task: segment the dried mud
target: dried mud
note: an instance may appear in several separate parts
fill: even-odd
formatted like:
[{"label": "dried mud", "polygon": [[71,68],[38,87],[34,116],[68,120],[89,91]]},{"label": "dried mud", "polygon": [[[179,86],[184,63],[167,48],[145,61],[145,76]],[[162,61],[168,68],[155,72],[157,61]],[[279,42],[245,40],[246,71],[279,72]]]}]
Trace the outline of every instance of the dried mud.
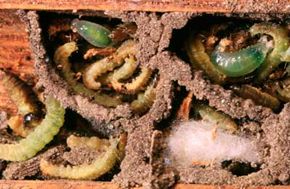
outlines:
[{"label": "dried mud", "polygon": [[[275,114],[268,108],[258,106],[251,100],[246,100],[236,96],[233,92],[222,87],[211,83],[201,71],[192,71],[189,65],[168,50],[173,30],[183,28],[190,18],[200,16],[190,13],[167,13],[161,14],[138,12],[105,12],[109,17],[118,18],[125,22],[135,22],[138,27],[135,37],[138,41],[139,52],[137,58],[140,63],[157,70],[160,78],[156,90],[157,97],[151,109],[142,117],[134,116],[127,105],[121,105],[114,109],[108,109],[93,103],[81,96],[72,94],[69,87],[65,82],[56,72],[51,63],[51,58],[47,54],[39,22],[39,17],[36,12],[21,13],[29,26],[30,38],[35,57],[37,72],[40,78],[39,82],[44,88],[46,94],[52,95],[59,99],[64,106],[74,110],[93,123],[94,129],[108,136],[118,133],[122,130],[128,133],[128,139],[126,149],[126,155],[120,166],[121,172],[112,180],[124,187],[130,187],[141,185],[147,188],[165,188],[171,186],[176,182],[187,183],[214,184],[236,184],[240,186],[251,185],[267,185],[279,183],[289,184],[290,177],[289,164],[290,143],[289,139],[290,127],[290,104],[286,104],[281,113]],[[188,91],[192,91],[196,99],[209,101],[209,105],[237,119],[247,118],[261,128],[252,130],[253,135],[257,135],[257,141],[261,142],[261,146],[267,147],[263,156],[263,162],[260,170],[248,175],[239,177],[218,166],[205,167],[193,167],[189,168],[168,166],[165,162],[166,156],[166,138],[168,130],[179,125],[168,122],[161,130],[160,125],[173,113],[174,89],[173,83],[183,86]],[[237,15],[256,19],[262,18],[266,19],[263,14],[259,15]],[[233,3],[227,4],[234,7]]]}]

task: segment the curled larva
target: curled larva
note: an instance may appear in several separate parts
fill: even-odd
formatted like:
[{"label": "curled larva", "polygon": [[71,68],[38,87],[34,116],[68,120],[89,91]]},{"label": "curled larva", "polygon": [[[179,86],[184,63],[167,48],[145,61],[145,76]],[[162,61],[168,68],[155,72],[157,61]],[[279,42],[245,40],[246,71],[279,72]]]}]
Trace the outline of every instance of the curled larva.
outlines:
[{"label": "curled larva", "polygon": [[69,61],[69,57],[74,51],[78,50],[78,48],[75,42],[71,42],[63,45],[59,47],[56,51],[54,55],[54,61],[56,64],[61,66],[61,72],[64,78],[72,89],[76,92],[76,93],[85,95],[85,96],[93,98],[93,101],[97,103],[106,107],[115,107],[120,104],[121,104],[121,100],[116,97],[113,97],[103,94],[98,93],[100,92],[96,92],[86,88],[83,84],[78,82],[74,77],[75,73],[72,72],[71,68],[71,64]]},{"label": "curled larva", "polygon": [[92,180],[96,179],[111,170],[115,164],[118,160],[118,139],[113,139],[115,140],[110,140],[110,144],[107,148],[106,151],[97,158],[90,164],[84,164],[76,166],[71,166],[55,165],[44,159],[41,159],[40,164],[40,168],[43,173],[50,176],[62,178],[82,180]]},{"label": "curled larva", "polygon": [[150,78],[152,73],[151,69],[144,67],[141,68],[141,73],[129,83],[125,83],[119,82],[120,79],[124,79],[122,78],[112,78],[111,83],[112,86],[116,91],[130,94],[134,94],[143,89],[145,85],[146,85]]},{"label": "curled larva", "polygon": [[58,133],[64,122],[64,117],[65,111],[58,101],[51,97],[48,97],[45,102],[46,108],[46,116],[36,128],[25,138],[14,144],[0,144],[0,159],[10,161],[23,161],[28,159],[32,157],[42,149],[52,140],[54,136]]},{"label": "curled larva", "polygon": [[[127,58],[125,59],[125,63],[119,68],[110,73],[104,77],[102,83],[104,83],[108,84],[117,82],[122,79],[123,80],[127,79],[132,76],[137,68],[137,66],[136,61],[132,55],[130,55],[129,58]],[[115,88],[117,87],[112,86]]]},{"label": "curled larva", "polygon": [[219,70],[226,75],[230,77],[239,77],[244,76],[252,72],[258,68],[264,61],[269,50],[266,45],[262,43],[258,43],[258,44],[253,45],[235,52],[221,52],[219,46],[219,45],[216,47],[211,56],[212,63],[216,65]]},{"label": "curled larva", "polygon": [[232,88],[235,93],[243,98],[248,99],[252,99],[256,104],[268,107],[274,110],[275,111],[279,110],[279,109],[281,105],[279,100],[275,97],[270,95],[270,94],[263,92],[257,88],[254,87],[250,85],[242,85],[241,87],[233,86]]},{"label": "curled larva", "polygon": [[213,82],[220,84],[224,83],[226,78],[226,75],[219,71],[215,65],[211,62],[209,55],[205,52],[205,48],[202,42],[202,38],[199,34],[195,36],[191,36],[187,42],[185,47],[186,47],[187,54],[190,60],[191,64],[193,68],[202,69],[208,76]]},{"label": "curled larva", "polygon": [[107,147],[111,144],[110,143],[107,139],[101,139],[97,137],[79,137],[72,135],[67,138],[67,146],[72,149],[73,148],[80,147],[84,147],[89,148],[93,150],[97,150],[103,147]]},{"label": "curled larva", "polygon": [[265,62],[262,64],[258,71],[257,80],[261,81],[267,78],[272,71],[281,63],[281,59],[283,55],[287,50],[289,46],[289,43],[288,30],[282,26],[280,26],[272,24],[262,23],[261,23],[253,25],[250,29],[250,32],[253,36],[259,34],[265,34],[269,35],[273,37],[274,43],[274,49],[268,55]]},{"label": "curled larva", "polygon": [[[97,137],[80,137],[72,135],[68,137],[66,141],[67,142],[67,146],[71,149],[78,148],[88,148],[92,150],[99,151],[105,151],[110,145],[110,141],[106,139],[101,139]],[[123,159],[123,158],[125,155],[125,148],[127,141],[127,135],[124,133],[120,135],[119,140],[118,147],[119,159]]]},{"label": "curled larva", "polygon": [[137,99],[135,100],[131,103],[131,107],[133,111],[139,114],[141,114],[147,111],[153,104],[156,97],[156,94],[153,85],[149,85],[144,93],[139,93]]},{"label": "curled larva", "polygon": [[139,75],[135,78],[133,78],[131,82],[122,82],[119,80],[125,80],[130,78],[134,73],[138,66],[135,59],[133,55],[130,55],[129,57],[125,59],[125,63],[119,68],[115,70],[114,71],[114,72],[107,75],[108,76],[101,79],[101,83],[105,83],[113,87],[113,89],[119,92],[130,94],[135,94],[139,91],[143,89],[149,80],[152,74],[152,73],[151,69],[145,67],[141,67],[141,70]]},{"label": "curled larva", "polygon": [[93,90],[98,90],[100,89],[102,84],[98,80],[99,77],[108,72],[113,71],[116,67],[121,65],[123,63],[121,62],[116,62],[111,58],[113,57],[106,57],[106,58],[99,60],[86,68],[83,73],[83,82],[86,87]]},{"label": "curled larva", "polygon": [[22,81],[15,76],[11,74],[0,71],[1,77],[2,77],[0,81],[3,86],[12,100],[16,105],[18,109],[17,115],[10,115],[8,122],[9,127],[13,130],[15,134],[20,136],[25,137],[31,132],[33,127],[37,126],[39,124],[41,111],[39,110],[41,109],[38,104],[37,98],[31,89]]},{"label": "curled larva", "polygon": [[128,40],[121,45],[114,54],[108,57],[106,57],[93,63],[84,70],[83,75],[83,80],[84,84],[87,88],[95,90],[99,90],[101,86],[101,82],[98,81],[98,77],[99,78],[104,74],[112,71],[117,67],[123,64],[126,57],[137,54],[136,53],[136,45],[134,41],[130,40]]},{"label": "curled larva", "polygon": [[128,83],[121,84],[121,88],[118,89],[121,91],[123,91],[127,93],[134,94],[143,89],[145,85],[146,85],[150,78],[152,73],[151,69],[144,67],[141,68],[141,73],[135,78],[134,78],[132,82]]},{"label": "curled larva", "polygon": [[223,129],[231,133],[234,133],[238,131],[238,126],[231,118],[231,117],[223,113],[218,111],[211,107],[210,106],[198,103],[194,104],[194,110],[200,115],[202,119],[211,123],[212,123],[219,128]]}]

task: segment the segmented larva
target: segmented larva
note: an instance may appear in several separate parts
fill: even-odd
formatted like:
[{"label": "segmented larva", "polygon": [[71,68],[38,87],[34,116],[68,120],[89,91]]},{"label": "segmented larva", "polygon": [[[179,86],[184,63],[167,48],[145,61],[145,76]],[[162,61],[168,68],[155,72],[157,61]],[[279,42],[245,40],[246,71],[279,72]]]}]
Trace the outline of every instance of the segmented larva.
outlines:
[{"label": "segmented larva", "polygon": [[219,128],[223,129],[231,133],[236,133],[238,130],[238,126],[233,119],[229,116],[221,112],[220,112],[213,108],[209,106],[204,104],[197,103],[195,104],[194,105],[194,110],[200,115],[203,120],[213,123]]},{"label": "segmented larva", "polygon": [[121,100],[116,97],[111,97],[107,95],[98,93],[98,92],[88,89],[81,83],[77,82],[77,81],[74,77],[75,73],[73,73],[71,69],[71,65],[69,61],[69,57],[74,51],[78,50],[78,48],[75,42],[71,42],[63,45],[59,47],[56,51],[54,55],[54,61],[57,65],[61,65],[61,71],[63,75],[64,78],[76,93],[82,94],[89,97],[92,97],[94,101],[98,104],[108,107],[115,107],[120,104],[122,103]]},{"label": "segmented larva", "polygon": [[99,90],[101,86],[101,82],[97,80],[104,74],[112,71],[117,67],[123,64],[125,58],[131,55],[135,55],[136,53],[136,46],[134,41],[130,40],[128,40],[122,44],[112,56],[106,57],[100,60],[99,60],[87,67],[83,73],[83,81],[86,87],[90,89],[97,90]]},{"label": "segmented larva", "polygon": [[64,117],[65,111],[58,101],[51,97],[48,97],[45,102],[46,108],[46,116],[36,128],[25,138],[14,144],[0,144],[0,159],[10,161],[23,161],[28,159],[32,157],[36,154],[48,144],[59,131],[62,126],[64,122]]},{"label": "segmented larva", "polygon": [[[88,96],[93,96],[96,103],[109,107],[114,107],[122,103],[120,99],[101,94],[101,91],[92,91],[100,89],[101,85],[107,85],[119,92],[127,94],[135,94],[144,89],[144,88],[149,81],[152,74],[152,70],[145,67],[141,67],[140,74],[129,82],[121,82],[121,80],[129,79],[134,73],[138,66],[134,57],[136,53],[136,43],[132,40],[128,40],[121,45],[113,55],[102,59],[92,64],[86,68],[83,74],[83,80],[84,84],[79,83],[74,79],[69,60],[70,54],[78,49],[75,42],[68,43],[58,48],[55,53],[54,60],[57,64],[61,65],[63,76],[76,92],[85,94]],[[155,98],[155,93],[150,90],[149,90],[143,94],[139,94],[137,99],[131,103],[132,109],[137,112],[141,113],[147,110],[152,105]],[[121,67],[114,70],[114,69],[119,66]]]},{"label": "segmented larva", "polygon": [[[93,150],[100,151],[104,151],[111,145],[110,140],[106,139],[101,139],[97,137],[80,137],[72,135],[68,137],[66,141],[67,142],[67,146],[71,149],[78,148],[87,148]],[[122,133],[119,138],[118,147],[119,159],[121,159],[124,157],[125,153],[125,147],[127,143],[127,134],[123,133]]]},{"label": "segmented larva", "polygon": [[219,71],[216,67],[211,61],[209,55],[206,53],[205,48],[202,42],[202,39],[200,35],[194,35],[196,36],[191,36],[186,44],[186,50],[192,66],[204,70],[209,77],[212,81],[219,84],[223,84],[224,83],[226,79],[226,75]]},{"label": "segmented larva", "polygon": [[288,30],[284,27],[273,24],[259,23],[254,25],[250,28],[250,32],[253,36],[259,34],[265,34],[269,35],[273,37],[274,43],[274,47],[272,51],[268,55],[265,62],[262,64],[258,71],[257,78],[260,81],[266,79],[273,70],[278,67],[278,66],[281,62],[281,59],[283,55],[287,50],[289,48],[290,42],[289,44]]},{"label": "segmented larva", "polygon": [[110,144],[110,142],[106,139],[101,139],[97,137],[79,137],[72,135],[67,138],[67,146],[72,149],[73,148],[80,147],[84,147],[89,148],[95,150],[97,150],[104,147],[108,147]]},{"label": "segmented larva", "polygon": [[212,62],[217,68],[219,70],[224,74],[229,77],[239,77],[244,76],[254,71],[263,64],[266,58],[267,54],[270,49],[271,48],[267,47],[265,43],[257,43],[257,44],[249,46],[246,48],[240,49],[239,51],[231,52],[222,52],[220,49],[220,45],[218,45],[212,53],[211,56],[211,60]]},{"label": "segmented larva", "polygon": [[73,166],[55,165],[44,159],[41,159],[40,164],[40,168],[43,173],[50,176],[62,178],[82,180],[93,180],[101,176],[111,170],[112,168],[118,160],[119,156],[118,153],[118,140],[116,139],[110,141],[110,145],[107,149],[106,152],[97,158],[90,164],[85,164],[77,166]]},{"label": "segmented larva", "polygon": [[151,85],[150,84],[144,93],[139,93],[137,99],[132,102],[131,105],[132,110],[137,113],[141,114],[147,111],[153,105],[156,95],[153,85]]},{"label": "segmented larva", "polygon": [[[149,80],[152,74],[152,73],[151,69],[144,67],[141,68],[141,73],[129,83],[124,83],[119,81],[119,80],[126,79],[130,77],[129,75],[132,75],[136,69],[136,62],[133,57],[128,58],[124,61],[126,61],[124,65],[122,67],[112,74],[111,80],[111,84],[112,86],[116,91],[131,94],[135,94],[139,91],[142,90]],[[135,70],[132,72],[133,68]]]},{"label": "segmented larva", "polygon": [[[136,60],[135,60],[133,56],[129,56],[129,57],[125,59],[125,62],[121,67],[106,75],[101,79],[101,83],[104,84],[108,85],[108,84],[119,81],[119,80],[123,80],[128,79],[132,76],[137,68]],[[117,87],[112,86],[115,88]]]},{"label": "segmented larva", "polygon": [[[151,69],[144,67],[141,68],[141,73],[135,78],[134,78],[132,82],[128,83],[120,83],[119,90],[126,92],[124,93],[134,94],[143,89],[145,85],[146,85],[150,78],[152,73]],[[112,83],[113,85],[113,82]]]},{"label": "segmented larva", "polygon": [[257,88],[250,85],[245,84],[240,87],[232,87],[233,91],[243,98],[248,99],[252,99],[256,104],[268,107],[275,111],[279,110],[279,109],[281,105],[280,101],[275,97],[267,93],[263,92]]},{"label": "segmented larva", "polygon": [[[14,133],[20,136],[25,137],[32,131],[31,127],[36,127],[39,123],[40,119],[36,119],[40,114],[40,108],[37,101],[37,98],[31,89],[22,81],[15,76],[11,74],[0,71],[1,79],[0,81],[6,90],[8,94],[12,100],[16,105],[18,109],[17,115],[10,115],[8,122],[9,127],[14,131]],[[24,123],[25,116],[29,116],[30,114],[33,118],[29,123],[25,124]],[[31,128],[29,128],[25,126],[29,126]]]}]

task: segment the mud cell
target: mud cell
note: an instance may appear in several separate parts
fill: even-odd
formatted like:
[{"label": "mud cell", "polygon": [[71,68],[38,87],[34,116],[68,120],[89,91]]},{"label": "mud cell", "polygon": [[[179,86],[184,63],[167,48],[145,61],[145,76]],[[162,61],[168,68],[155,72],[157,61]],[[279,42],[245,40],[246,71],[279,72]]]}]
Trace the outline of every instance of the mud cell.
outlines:
[{"label": "mud cell", "polygon": [[[171,61],[172,65],[182,62],[189,65],[193,79],[189,82],[180,77],[176,78],[179,84],[186,87],[187,95],[177,95],[184,99],[177,110],[171,114],[171,118],[156,126],[157,130],[152,140],[152,164],[155,168],[152,184],[158,188],[170,183],[177,177],[181,183],[223,184],[264,185],[272,183],[289,183],[289,173],[279,169],[289,163],[289,158],[283,158],[288,152],[274,155],[278,142],[283,149],[289,149],[286,134],[290,123],[285,123],[282,119],[289,120],[285,116],[289,110],[289,101],[280,95],[282,90],[289,90],[286,83],[289,79],[287,54],[289,47],[289,31],[287,22],[282,22],[278,19],[265,20],[256,15],[226,17],[222,15],[194,15],[183,28],[175,29],[170,39],[170,44],[163,53],[157,54],[166,62]],[[283,132],[276,133],[268,132],[274,121]],[[273,163],[283,160],[278,167],[272,167]],[[228,144],[232,144],[236,147],[223,146],[223,141]],[[279,142],[275,138],[284,138],[284,142]],[[254,152],[243,151],[243,147]],[[170,55],[167,60],[165,60],[164,55]],[[238,156],[230,157],[230,153]],[[239,152],[233,152],[237,148]],[[238,157],[239,153],[244,157]],[[159,151],[163,151],[162,156]]]},{"label": "mud cell", "polygon": [[[138,25],[135,18],[126,17],[122,21],[122,16],[116,17],[102,13],[85,12],[76,14],[41,12],[40,14],[29,12],[26,17],[31,29],[31,38],[34,48],[35,54],[37,54],[36,66],[40,75],[40,82],[44,87],[45,92],[52,94],[61,101],[65,107],[69,107],[80,113],[80,114],[101,127],[107,127],[108,132],[113,129],[106,126],[110,121],[123,118],[132,119],[137,119],[150,114],[154,108],[158,108],[156,102],[161,101],[164,96],[170,96],[172,85],[164,85],[164,82],[168,83],[159,72],[158,68],[149,67],[148,64],[142,64],[139,60],[140,49],[138,35]],[[166,93],[161,95],[157,95],[158,91],[162,88],[166,88]],[[162,119],[163,115],[156,115],[156,120]]]},{"label": "mud cell", "polygon": [[[5,111],[6,117],[1,117],[1,142],[0,146],[1,156],[1,174],[4,179],[36,179],[59,178],[93,180],[99,179],[104,180],[111,180],[113,175],[117,174],[119,171],[118,167],[125,154],[125,148],[127,141],[127,136],[125,132],[121,132],[115,136],[109,135],[105,136],[93,131],[90,123],[73,111],[69,110],[65,113],[65,109],[61,105],[56,99],[50,96],[45,96],[42,91],[29,87],[21,80],[14,75],[7,72],[1,71],[1,84],[10,97],[12,102],[16,107],[16,111]],[[4,103],[0,110],[5,110]]]},{"label": "mud cell", "polygon": [[172,37],[169,50],[177,53],[180,58],[189,63],[194,73],[200,69],[211,83],[220,85],[225,89],[233,91],[234,94],[245,99],[251,99],[255,104],[270,108],[273,112],[279,113],[285,103],[289,102],[288,96],[289,70],[288,54],[289,44],[289,31],[287,22],[282,22],[278,20],[265,21],[258,18],[246,18],[215,16],[208,15],[206,16],[199,16],[190,20],[184,28],[175,31]]},{"label": "mud cell", "polygon": [[[116,171],[107,165],[103,165],[107,171],[114,170],[105,180],[112,180],[124,187],[132,187],[138,185],[154,188],[163,188],[171,186],[177,182],[186,183],[256,185],[289,184],[289,158],[284,158],[289,156],[289,70],[289,31],[287,23],[282,18],[262,15],[197,15],[190,13],[165,13],[161,14],[141,12],[97,12],[87,11],[74,13],[66,12],[38,12],[30,11],[21,13],[28,27],[34,53],[39,82],[45,96],[54,96],[66,108],[70,109],[74,112],[69,119],[74,120],[79,114],[87,120],[89,126],[81,129],[80,135],[63,133],[64,137],[57,137],[53,143],[61,142],[61,151],[55,155],[46,156],[40,163],[40,169],[45,169],[45,179],[66,175],[67,179],[91,179],[101,173],[91,173],[87,176],[78,177],[70,172],[76,168],[84,175],[88,174],[80,164],[94,164],[99,151],[105,152],[106,161],[120,163]],[[70,153],[88,154],[82,148],[88,148],[97,143],[101,146],[96,152],[78,160],[70,159]],[[127,142],[122,163],[113,155],[119,149],[122,133],[127,133]],[[73,150],[76,144],[81,145],[81,149]],[[106,138],[104,141],[94,136]]]}]

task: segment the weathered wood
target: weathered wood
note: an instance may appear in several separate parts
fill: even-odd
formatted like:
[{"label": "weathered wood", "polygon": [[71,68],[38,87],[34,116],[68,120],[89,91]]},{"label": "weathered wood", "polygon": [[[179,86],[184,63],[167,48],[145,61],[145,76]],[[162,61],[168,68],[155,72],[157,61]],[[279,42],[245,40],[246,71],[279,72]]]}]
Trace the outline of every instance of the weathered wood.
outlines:
[{"label": "weathered wood", "polygon": [[290,8],[290,4],[289,0],[265,0],[261,1],[243,0],[60,0],[13,0],[0,0],[0,9],[26,9],[49,10],[118,10],[129,11],[133,10],[140,11],[156,11],[160,12],[171,11],[182,11],[205,12],[223,12],[227,13],[232,12],[248,12],[281,13],[289,13]]},{"label": "weathered wood", "polygon": [[176,189],[237,189],[241,188],[248,189],[289,189],[289,186],[260,186],[242,187],[226,185],[219,186],[215,185],[209,185],[191,184],[178,184],[173,188]]},{"label": "weathered wood", "polygon": [[[120,189],[117,185],[109,182],[102,182],[80,181],[73,181],[61,180],[39,181],[27,181],[29,180],[23,181],[1,180],[0,183],[0,189],[4,188],[15,189],[21,189],[25,188],[30,189],[61,189],[65,188],[74,189],[92,189],[96,188],[101,189]],[[235,189],[239,187],[231,186],[215,186],[211,185],[185,184],[178,184],[173,188],[176,189]],[[271,186],[265,187],[262,186],[258,187],[247,187],[247,189],[289,189],[289,187],[287,186]]]},{"label": "weathered wood", "polygon": [[16,74],[21,78],[28,82],[32,82],[34,78],[34,70],[28,38],[28,35],[26,31],[25,26],[20,20],[16,14],[15,10],[0,10],[0,68],[8,70]]},{"label": "weathered wood", "polygon": [[18,110],[16,105],[10,98],[7,93],[5,89],[1,84],[0,86],[0,110],[3,110],[7,112],[13,113],[17,113]]},{"label": "weathered wood", "polygon": [[62,189],[66,188],[73,189],[92,189],[96,188],[101,189],[118,189],[120,188],[116,185],[112,183],[108,182],[92,182],[72,181],[61,180],[55,181],[28,181],[29,180],[23,181],[18,181],[10,180],[12,181],[6,180],[1,180],[0,183],[0,188],[19,189],[27,188],[28,189]]},{"label": "weathered wood", "polygon": [[[33,62],[31,57],[31,53],[28,40],[28,36],[25,30],[25,25],[22,23],[14,10],[0,10],[0,69],[8,70],[17,75],[22,79],[29,83],[33,83],[35,79],[34,75],[34,71]],[[8,112],[17,112],[17,107],[9,97],[5,89],[0,84],[0,109],[5,110]]]}]

